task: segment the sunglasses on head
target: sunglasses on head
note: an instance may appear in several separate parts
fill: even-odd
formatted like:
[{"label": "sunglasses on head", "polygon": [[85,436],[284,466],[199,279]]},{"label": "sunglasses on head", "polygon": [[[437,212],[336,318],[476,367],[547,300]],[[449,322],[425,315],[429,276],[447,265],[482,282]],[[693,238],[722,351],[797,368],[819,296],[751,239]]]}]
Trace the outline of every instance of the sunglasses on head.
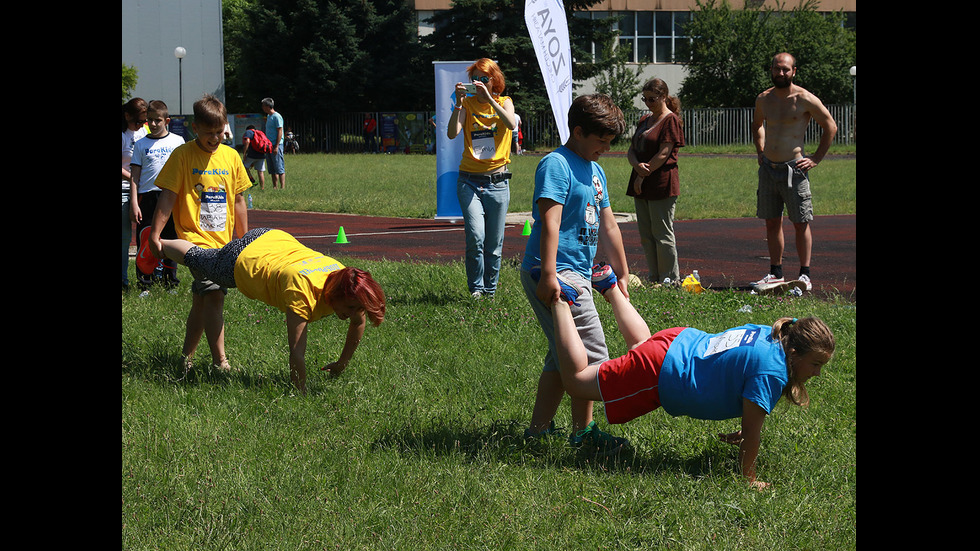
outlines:
[{"label": "sunglasses on head", "polygon": [[473,76],[475,77],[471,77],[472,82],[473,81],[479,81],[485,84],[489,83],[490,77],[486,76],[482,76],[478,77]]}]

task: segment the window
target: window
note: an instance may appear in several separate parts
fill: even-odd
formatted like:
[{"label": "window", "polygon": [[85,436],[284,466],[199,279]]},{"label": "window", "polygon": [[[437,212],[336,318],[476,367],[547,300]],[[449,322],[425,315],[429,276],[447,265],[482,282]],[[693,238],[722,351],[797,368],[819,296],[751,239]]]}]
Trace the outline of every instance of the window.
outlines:
[{"label": "window", "polygon": [[[612,27],[620,32],[618,47],[627,49],[631,52],[630,61],[642,63],[684,63],[690,59],[690,38],[684,33],[683,26],[690,21],[690,12],[656,11],[622,11],[618,12],[575,12],[575,16],[590,19],[606,18],[608,14],[619,21]],[[594,44],[588,45],[582,44],[592,53],[593,59],[597,59],[601,54],[602,49]]]}]

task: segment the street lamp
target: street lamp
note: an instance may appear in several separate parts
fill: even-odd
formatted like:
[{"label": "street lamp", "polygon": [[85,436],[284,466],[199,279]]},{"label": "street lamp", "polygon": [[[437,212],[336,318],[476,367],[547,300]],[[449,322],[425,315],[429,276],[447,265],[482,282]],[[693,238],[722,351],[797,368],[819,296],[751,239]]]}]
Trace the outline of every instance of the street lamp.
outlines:
[{"label": "street lamp", "polygon": [[178,59],[179,69],[179,114],[183,114],[182,107],[182,59],[186,56],[186,52],[185,48],[178,46],[174,52],[175,57]]},{"label": "street lamp", "polygon": [[850,67],[849,72],[852,77],[854,77],[853,93],[854,97],[854,102],[856,106],[856,65]]}]

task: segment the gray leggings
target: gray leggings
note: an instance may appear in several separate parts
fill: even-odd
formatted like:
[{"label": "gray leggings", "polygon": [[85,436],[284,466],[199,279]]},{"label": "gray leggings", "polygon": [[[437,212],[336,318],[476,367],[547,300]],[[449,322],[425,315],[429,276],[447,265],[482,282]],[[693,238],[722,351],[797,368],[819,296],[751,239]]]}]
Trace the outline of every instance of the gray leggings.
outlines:
[{"label": "gray leggings", "polygon": [[220,249],[210,249],[194,246],[187,251],[184,258],[184,265],[191,270],[193,276],[198,280],[209,280],[218,285],[229,288],[235,288],[234,271],[235,264],[240,253],[252,242],[260,236],[270,230],[270,228],[257,228],[247,232],[243,237],[233,240]]}]

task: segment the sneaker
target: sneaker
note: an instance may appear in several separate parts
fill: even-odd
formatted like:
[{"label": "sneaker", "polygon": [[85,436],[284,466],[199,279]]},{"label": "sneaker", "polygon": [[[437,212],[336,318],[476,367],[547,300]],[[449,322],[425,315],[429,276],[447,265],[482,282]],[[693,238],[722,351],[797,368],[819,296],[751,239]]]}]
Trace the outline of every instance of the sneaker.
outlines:
[{"label": "sneaker", "polygon": [[768,274],[760,280],[753,283],[752,285],[757,287],[764,286],[771,284],[783,283],[785,281],[783,277],[777,277],[772,274]]},{"label": "sneaker", "polygon": [[589,445],[595,448],[603,455],[610,455],[618,453],[630,445],[626,438],[616,437],[602,431],[598,428],[594,420],[584,429],[569,436],[569,444],[574,447],[580,447],[583,445]]},{"label": "sneaker", "polygon": [[[557,277],[560,287],[560,298],[571,305],[580,306],[582,305],[577,302],[579,291],[571,284],[567,282],[559,275]],[[530,271],[530,275],[534,281],[538,281],[540,278],[540,266],[535,266]]]},{"label": "sneaker", "polygon": [[149,251],[148,244],[149,233],[152,228],[146,227],[139,233],[139,244],[136,259],[136,266],[139,272],[146,276],[151,276],[154,272],[155,268],[162,262],[158,259]]},{"label": "sneaker", "polygon": [[617,284],[617,278],[615,273],[611,267],[603,263],[594,265],[592,269],[591,284],[593,288],[597,290],[602,294],[612,287]]},{"label": "sneaker", "polygon": [[804,274],[801,274],[798,279],[800,281],[804,283],[805,285],[805,290],[807,291],[811,291],[812,289],[812,284],[810,279],[808,275]]}]

